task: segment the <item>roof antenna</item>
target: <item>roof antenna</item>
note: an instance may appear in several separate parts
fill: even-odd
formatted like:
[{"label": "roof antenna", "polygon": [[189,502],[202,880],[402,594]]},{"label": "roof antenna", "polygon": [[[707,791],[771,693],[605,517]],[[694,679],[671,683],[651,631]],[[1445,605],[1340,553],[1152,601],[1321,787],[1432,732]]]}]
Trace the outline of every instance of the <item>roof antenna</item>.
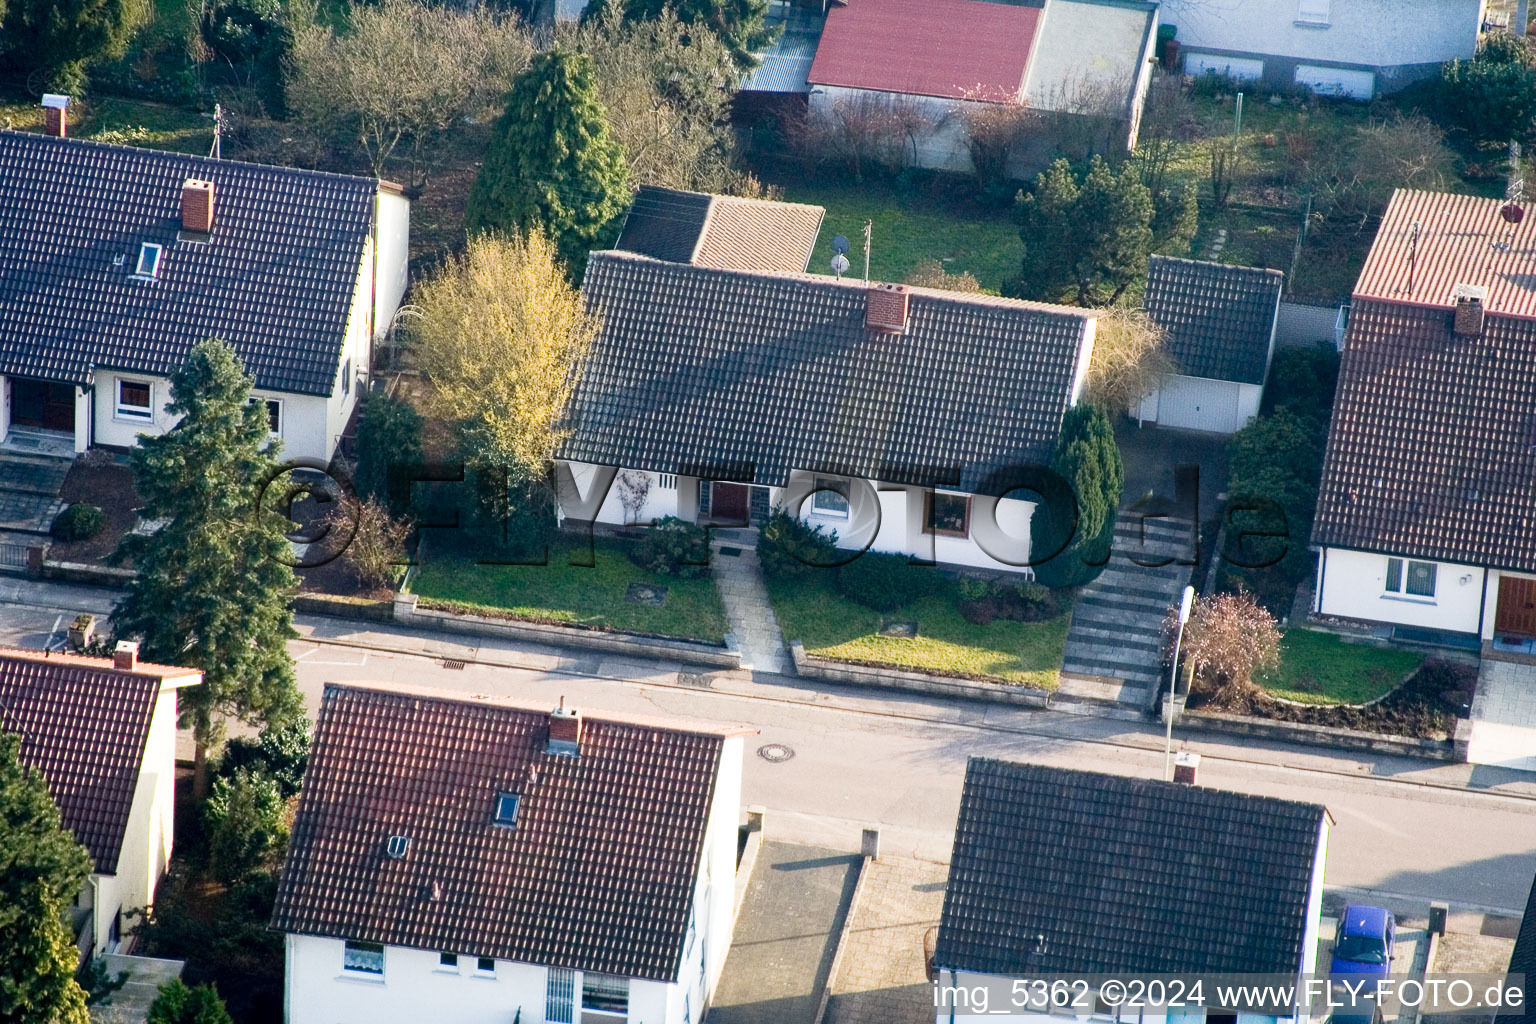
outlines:
[{"label": "roof antenna", "polygon": [[848,270],[850,265],[846,255],[850,247],[848,239],[840,234],[834,237],[832,244],[834,255],[831,261],[831,268],[839,280]]},{"label": "roof antenna", "polygon": [[865,265],[864,282],[866,286],[870,283],[870,259],[872,235],[872,220],[866,220],[863,228],[864,242],[863,248]]},{"label": "roof antenna", "polygon": [[214,124],[213,141],[210,153],[210,158],[221,159],[221,140],[223,124],[222,105],[216,103],[213,116]]}]

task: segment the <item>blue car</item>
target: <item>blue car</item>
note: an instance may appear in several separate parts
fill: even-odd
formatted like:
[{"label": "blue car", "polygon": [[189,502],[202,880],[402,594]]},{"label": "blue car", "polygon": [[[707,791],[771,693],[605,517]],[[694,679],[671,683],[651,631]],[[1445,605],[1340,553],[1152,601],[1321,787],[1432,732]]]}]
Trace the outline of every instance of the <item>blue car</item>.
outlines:
[{"label": "blue car", "polygon": [[1329,970],[1330,975],[1386,975],[1390,973],[1395,941],[1395,919],[1391,912],[1383,908],[1360,905],[1350,905],[1345,908],[1340,918]]}]

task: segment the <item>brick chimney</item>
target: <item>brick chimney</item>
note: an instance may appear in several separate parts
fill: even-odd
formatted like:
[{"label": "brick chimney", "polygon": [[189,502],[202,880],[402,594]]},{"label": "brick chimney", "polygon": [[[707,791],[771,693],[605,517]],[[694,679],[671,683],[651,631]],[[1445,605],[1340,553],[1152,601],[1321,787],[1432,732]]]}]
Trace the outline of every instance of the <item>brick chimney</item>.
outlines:
[{"label": "brick chimney", "polygon": [[1200,760],[1200,754],[1184,751],[1175,754],[1173,782],[1192,786],[1197,784],[1197,773]]},{"label": "brick chimney", "polygon": [[69,95],[57,94],[44,94],[42,98],[45,120],[45,131],[48,135],[59,138],[67,137],[67,109],[70,99]]},{"label": "brick chimney", "polygon": [[214,220],[214,184],[210,181],[192,178],[188,178],[183,183],[181,195],[181,217],[183,230],[190,232],[207,233],[211,232]]},{"label": "brick chimney", "polygon": [[882,283],[868,287],[866,303],[866,326],[871,329],[888,333],[906,333],[908,326],[908,303],[909,293],[907,287],[899,284]]},{"label": "brick chimney", "polygon": [[548,723],[549,733],[545,753],[567,756],[579,756],[581,733],[581,717],[579,711],[573,708],[566,708],[562,696],[560,706],[549,715]]},{"label": "brick chimney", "polygon": [[1488,292],[1486,287],[1467,284],[1457,284],[1452,291],[1455,302],[1455,311],[1453,323],[1453,333],[1459,336],[1472,337],[1479,337],[1483,334],[1486,301]]},{"label": "brick chimney", "polygon": [[120,641],[116,644],[113,654],[113,663],[115,669],[123,671],[132,671],[136,669],[139,650],[139,643],[130,641]]}]

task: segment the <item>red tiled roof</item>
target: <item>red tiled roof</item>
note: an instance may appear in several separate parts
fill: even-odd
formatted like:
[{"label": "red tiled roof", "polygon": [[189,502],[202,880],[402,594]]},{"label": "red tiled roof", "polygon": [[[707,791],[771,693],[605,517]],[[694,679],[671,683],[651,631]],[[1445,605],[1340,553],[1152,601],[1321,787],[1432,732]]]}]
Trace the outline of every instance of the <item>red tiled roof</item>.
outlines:
[{"label": "red tiled roof", "polygon": [[1449,309],[1455,307],[1451,292],[1460,283],[1488,288],[1485,307],[1490,313],[1536,319],[1536,208],[1528,207],[1520,224],[1511,224],[1502,217],[1503,200],[1416,190],[1397,190],[1391,200],[1355,288],[1354,297]]},{"label": "red tiled roof", "polygon": [[[276,929],[667,981],[676,979],[726,729],[701,731],[583,716],[580,757],[545,754],[549,713],[477,700],[451,699],[362,687],[331,685],[325,693],[273,919]],[[520,795],[515,828],[493,825],[493,804],[501,791]],[[404,858],[388,858],[385,843],[396,834],[411,839]]]},{"label": "red tiled roof", "polygon": [[98,873],[115,874],[156,702],[166,678],[199,682],[202,675],[195,670],[141,664],[134,672],[115,670],[111,660],[0,648],[0,730],[21,736],[20,762],[40,771],[60,809],[63,823],[88,850]]},{"label": "red tiled roof", "polygon": [[1021,99],[1028,62],[1041,14],[1040,8],[972,0],[852,0],[844,6],[832,5],[808,78],[810,83],[954,99],[979,99],[997,102]]}]

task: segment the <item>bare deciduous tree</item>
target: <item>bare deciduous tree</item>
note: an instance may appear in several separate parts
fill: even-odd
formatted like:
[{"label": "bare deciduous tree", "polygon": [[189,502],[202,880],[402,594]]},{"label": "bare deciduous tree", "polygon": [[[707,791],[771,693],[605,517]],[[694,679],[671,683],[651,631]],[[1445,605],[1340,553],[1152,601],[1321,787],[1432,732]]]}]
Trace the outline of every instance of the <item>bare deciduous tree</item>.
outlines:
[{"label": "bare deciduous tree", "polygon": [[287,98],[290,109],[310,129],[360,148],[374,176],[383,176],[393,160],[404,159],[408,185],[418,190],[431,174],[434,155],[452,131],[467,120],[493,117],[513,77],[526,67],[534,49],[530,36],[516,18],[401,0],[381,0],[379,4],[349,7],[349,30],[342,34],[315,23],[297,29],[287,63]]},{"label": "bare deciduous tree", "polygon": [[1165,331],[1142,310],[1123,306],[1114,306],[1105,311],[1098,320],[1086,383],[1088,398],[1107,411],[1132,413],[1143,398],[1157,389],[1164,374],[1177,373],[1177,367],[1164,349]]},{"label": "bare deciduous tree", "polygon": [[900,168],[916,161],[919,148],[926,136],[938,128],[943,119],[921,107],[920,101],[912,97],[882,96],[862,92],[836,98],[828,104],[815,107],[787,126],[791,144],[810,164],[835,163],[846,167],[856,180],[862,180],[865,173],[877,166]]},{"label": "bare deciduous tree", "polygon": [[1182,76],[1157,74],[1148,91],[1141,120],[1135,156],[1143,183],[1156,195],[1162,193],[1167,184],[1167,171],[1181,148],[1199,137],[1202,131],[1195,106],[1183,87]]},{"label": "bare deciduous tree", "polygon": [[[1183,658],[1193,666],[1195,683],[1209,691],[1217,703],[1230,703],[1255,689],[1254,677],[1260,671],[1276,666],[1279,662],[1281,637],[1274,618],[1247,593],[1235,593],[1222,593],[1195,601],[1189,621],[1185,624],[1181,648]],[[1171,658],[1174,633],[1178,630],[1177,613],[1171,611],[1164,630]]]},{"label": "bare deciduous tree", "polygon": [[1456,179],[1455,156],[1445,145],[1443,132],[1429,119],[1418,114],[1398,115],[1386,121],[1372,121],[1355,129],[1352,144],[1335,147],[1313,164],[1310,179],[1316,198],[1315,209],[1323,215],[1359,219],[1362,225],[1384,210],[1395,188],[1408,188],[1441,191]]},{"label": "bare deciduous tree", "polygon": [[1128,101],[1131,91],[1131,80],[1125,76],[1079,76],[1068,73],[1042,96],[1034,97],[1034,106],[1045,113],[1045,122],[1060,151],[1074,162],[1086,161],[1096,154],[1111,158],[1125,155],[1129,136]]},{"label": "bare deciduous tree", "polygon": [[328,515],[326,523],[342,536],[352,535],[341,557],[363,585],[372,588],[384,587],[392,582],[395,568],[405,563],[405,545],[411,530],[410,522],[392,517],[386,507],[375,499],[351,499]]},{"label": "bare deciduous tree", "polygon": [[[984,193],[1009,190],[1016,156],[1029,139],[1041,131],[1043,118],[1041,112],[1021,103],[993,103],[971,102],[957,108],[966,128],[968,149],[975,178]],[[1011,197],[1016,188],[1006,192]]]},{"label": "bare deciduous tree", "polygon": [[1210,179],[1212,202],[1218,208],[1225,208],[1235,188],[1246,172],[1249,158],[1238,137],[1224,135],[1210,141]]}]

